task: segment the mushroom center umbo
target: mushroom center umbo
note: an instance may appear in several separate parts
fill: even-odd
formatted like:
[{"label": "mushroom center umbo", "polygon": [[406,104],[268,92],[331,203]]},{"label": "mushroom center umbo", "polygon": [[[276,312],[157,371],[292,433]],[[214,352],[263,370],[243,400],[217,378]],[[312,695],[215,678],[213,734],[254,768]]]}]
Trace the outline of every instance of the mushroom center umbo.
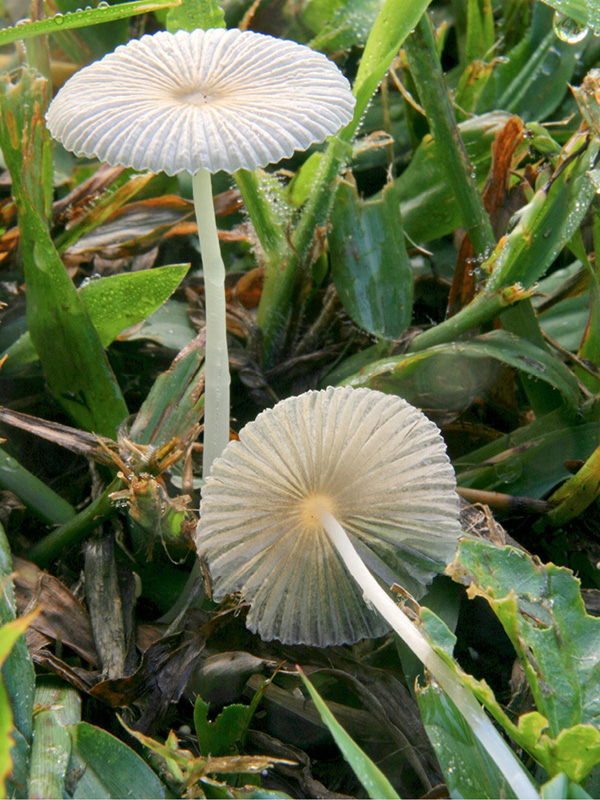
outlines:
[{"label": "mushroom center umbo", "polygon": [[324,510],[335,517],[337,513],[337,506],[331,496],[319,493],[315,493],[303,498],[298,509],[298,513],[302,527],[310,529],[322,529],[321,516]]},{"label": "mushroom center umbo", "polygon": [[186,105],[199,106],[208,105],[221,99],[221,93],[213,88],[204,86],[191,86],[179,90],[176,95],[176,99],[181,103]]}]

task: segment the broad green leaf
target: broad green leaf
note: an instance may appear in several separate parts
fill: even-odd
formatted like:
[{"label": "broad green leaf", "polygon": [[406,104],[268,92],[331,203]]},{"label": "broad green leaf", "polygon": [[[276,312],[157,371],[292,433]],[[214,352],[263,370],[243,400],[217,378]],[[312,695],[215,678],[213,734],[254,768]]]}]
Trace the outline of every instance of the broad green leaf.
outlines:
[{"label": "broad green leaf", "polygon": [[563,407],[467,455],[455,460],[454,464],[459,484],[463,486],[539,498],[545,496],[550,490],[570,476],[563,463],[568,460],[586,460],[594,449],[600,435],[600,403],[596,402],[579,410]]},{"label": "broad green leaf", "polygon": [[[417,242],[433,240],[446,235],[461,225],[460,209],[448,183],[443,162],[444,154],[430,135],[426,135],[417,149],[408,167],[395,182],[400,199],[402,219],[406,233],[410,239]],[[459,124],[459,130],[471,162],[476,172],[479,184],[482,188],[491,164],[491,146],[497,133],[502,129],[510,118],[509,114],[499,111],[473,118]]]},{"label": "broad green leaf", "polygon": [[515,798],[509,784],[487,752],[483,748],[452,701],[436,687],[429,684],[423,688],[417,688],[417,700],[425,727],[443,772],[450,797],[475,798]]},{"label": "broad green leaf", "polygon": [[515,113],[527,121],[537,121],[546,119],[559,105],[567,91],[567,83],[572,79],[582,47],[571,46],[558,40],[550,28],[540,42],[534,38],[531,32],[508,53],[504,62],[494,64],[490,78],[480,97],[476,110],[482,112],[497,108]]},{"label": "broad green leaf", "polygon": [[[453,562],[446,570],[470,585],[469,594],[485,597],[505,629],[522,663],[533,694],[538,712],[548,720],[549,735],[556,739],[562,730],[575,725],[589,723],[600,728],[600,619],[588,616],[580,592],[580,583],[569,570],[550,564],[542,565],[523,552],[510,547],[496,547],[482,540],[462,540]],[[596,759],[600,761],[600,745],[597,737],[595,743]]]},{"label": "broad green leaf", "polygon": [[44,34],[61,33],[65,30],[104,23],[154,11],[179,5],[180,0],[132,0],[132,2],[120,3],[106,7],[81,9],[63,14],[57,14],[42,20],[30,21],[23,22],[14,27],[5,28],[0,31],[0,46],[22,39],[27,39]]},{"label": "broad green leaf", "polygon": [[130,332],[124,333],[122,339],[129,341],[148,339],[156,342],[162,346],[178,352],[188,345],[197,334],[197,330],[193,327],[185,304],[177,300],[169,299],[152,314],[144,320],[140,327]]},{"label": "broad green leaf", "polygon": [[[128,272],[87,281],[79,289],[79,295],[103,347],[108,347],[124,329],[137,324],[147,318],[163,304],[175,290],[189,269],[189,265],[182,264],[165,266],[138,272]],[[31,362],[37,359],[37,354],[33,346],[29,333],[24,333],[5,353],[8,357],[6,369]]]},{"label": "broad green leaf", "polygon": [[361,386],[399,395],[420,407],[435,409],[457,409],[465,407],[479,394],[494,383],[497,373],[491,366],[492,361],[499,361],[512,367],[533,380],[541,380],[557,388],[571,406],[576,407],[579,397],[577,384],[572,374],[565,365],[549,353],[523,339],[505,331],[498,330],[474,338],[437,346],[411,354],[391,357],[365,366],[359,373],[343,380],[343,385]]},{"label": "broad green leaf", "polygon": [[[573,781],[581,781],[600,760],[599,730],[589,723],[577,724],[566,730],[561,731],[555,739],[550,736],[548,720],[537,711],[522,715],[516,724],[497,700],[493,692],[485,681],[479,681],[463,671],[453,659],[449,650],[453,637],[441,619],[428,609],[422,609],[421,622],[424,630],[438,653],[466,687],[470,688],[474,695],[513,739],[551,775],[564,770]],[[451,568],[457,580],[469,580],[464,570],[454,562]],[[522,551],[512,550],[516,557],[525,556]],[[503,550],[485,542],[486,546],[499,550]],[[491,799],[503,795],[491,794]]]},{"label": "broad green leaf", "polygon": [[325,703],[305,675],[300,670],[300,675],[324,723],[325,723],[339,748],[368,794],[372,800],[386,798],[398,798],[399,796],[385,776],[364,752],[351,738],[344,729],[337,721]]},{"label": "broad green leaf", "polygon": [[212,722],[208,720],[208,712],[209,704],[197,697],[194,709],[194,725],[201,755],[215,757],[233,754],[237,752],[237,743],[243,740],[253,712],[249,712],[251,707],[240,704],[233,704],[224,708]]},{"label": "broad green leaf", "polygon": [[[31,742],[35,681],[35,674],[32,662],[28,652],[24,637],[20,637],[13,646],[2,667],[2,678],[10,703],[15,726],[27,741]],[[14,587],[12,578],[13,566],[9,543],[2,526],[0,524],[0,625],[15,620],[17,615]]]},{"label": "broad green leaf", "polygon": [[68,726],[72,747],[69,769],[70,780],[75,784],[71,794],[72,798],[85,798],[89,800],[111,800],[115,798],[139,798],[143,800],[150,798],[164,798],[166,794],[165,787],[153,771],[140,756],[120,740],[103,730],[84,721]]},{"label": "broad green leaf", "polygon": [[340,181],[336,193],[329,241],[331,269],[337,292],[347,311],[356,324],[376,336],[391,339],[398,339],[411,320],[413,284],[412,271],[405,245],[396,189],[391,183],[386,186],[378,200],[361,202],[354,182]]}]

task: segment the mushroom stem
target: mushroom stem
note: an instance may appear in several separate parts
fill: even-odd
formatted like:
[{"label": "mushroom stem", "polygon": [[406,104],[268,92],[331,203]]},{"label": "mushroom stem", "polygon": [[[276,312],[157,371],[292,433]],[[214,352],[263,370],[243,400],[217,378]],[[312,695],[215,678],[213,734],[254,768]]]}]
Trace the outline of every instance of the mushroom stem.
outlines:
[{"label": "mushroom stem", "polygon": [[422,633],[380,586],[361,559],[341,525],[325,508],[319,508],[320,521],[353,578],[362,589],[365,601],[375,607],[405,643],[430,671],[438,683],[459,709],[478,740],[494,761],[518,798],[539,797],[538,793],[519,761],[495,728],[468,687],[464,686],[452,670],[435,651]]},{"label": "mushroom stem", "polygon": [[193,196],[204,275],[206,320],[205,374],[204,435],[202,478],[208,477],[213,462],[222,452],[229,440],[230,381],[227,342],[225,288],[225,269],[221,254],[215,218],[210,171],[201,167],[193,176]]}]

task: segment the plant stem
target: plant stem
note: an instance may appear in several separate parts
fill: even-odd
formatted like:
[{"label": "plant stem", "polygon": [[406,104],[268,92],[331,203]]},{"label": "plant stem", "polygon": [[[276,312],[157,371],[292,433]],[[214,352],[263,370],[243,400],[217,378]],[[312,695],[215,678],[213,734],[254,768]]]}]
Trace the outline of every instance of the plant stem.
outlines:
[{"label": "plant stem", "polygon": [[408,353],[424,350],[433,346],[453,341],[459,336],[477,326],[489,321],[505,311],[507,307],[529,296],[528,292],[516,285],[490,293],[482,292],[473,299],[469,305],[465,306],[452,317],[437,325],[417,335],[411,342],[408,348]]},{"label": "plant stem", "polygon": [[42,568],[68,548],[79,542],[105,519],[116,513],[118,509],[111,501],[110,494],[121,489],[124,481],[117,477],[111,483],[99,496],[82,511],[36,544],[27,554],[28,559]]},{"label": "plant stem", "polygon": [[299,271],[310,266],[310,253],[318,227],[326,225],[333,202],[334,184],[343,161],[351,152],[349,145],[338,138],[331,138],[328,149],[324,152],[314,184],[314,188],[303,210],[292,240],[292,244],[287,259],[276,265],[271,265],[265,277],[265,282],[257,314],[257,322],[263,333],[263,351],[266,364],[270,364],[277,349],[281,342],[279,338],[284,330],[288,319]]},{"label": "plant stem", "polygon": [[341,525],[327,510],[321,508],[319,514],[321,523],[328,534],[350,573],[362,590],[365,601],[373,605],[433,675],[438,683],[455,704],[464,717],[482,746],[486,750],[508,782],[518,798],[538,798],[538,793],[522,765],[495,728],[469,689],[462,684],[460,679],[438,654],[420,631],[380,586],[361,559]]},{"label": "plant stem", "polygon": [[413,32],[405,41],[405,52],[413,78],[418,89],[421,103],[424,107],[433,137],[443,155],[442,161],[449,181],[461,212],[462,221],[476,255],[487,257],[496,244],[494,234],[478,188],[474,170],[459,132],[438,56],[428,16],[424,14]]},{"label": "plant stem", "polygon": [[214,208],[210,173],[202,167],[193,177],[193,195],[204,274],[206,321],[204,440],[202,479],[208,476],[212,463],[222,452],[229,440],[230,383],[227,342],[225,288],[225,269],[220,250]]}]

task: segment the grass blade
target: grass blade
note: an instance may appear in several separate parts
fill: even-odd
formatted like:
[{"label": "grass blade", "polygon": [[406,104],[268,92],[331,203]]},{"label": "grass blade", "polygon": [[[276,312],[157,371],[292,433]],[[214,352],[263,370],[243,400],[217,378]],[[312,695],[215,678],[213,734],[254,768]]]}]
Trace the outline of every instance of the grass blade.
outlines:
[{"label": "grass blade", "polygon": [[395,800],[400,797],[386,777],[364,752],[351,738],[344,729],[337,721],[324,702],[303,672],[298,667],[301,678],[318,710],[322,720],[327,726],[336,743],[372,800],[387,798]]}]

